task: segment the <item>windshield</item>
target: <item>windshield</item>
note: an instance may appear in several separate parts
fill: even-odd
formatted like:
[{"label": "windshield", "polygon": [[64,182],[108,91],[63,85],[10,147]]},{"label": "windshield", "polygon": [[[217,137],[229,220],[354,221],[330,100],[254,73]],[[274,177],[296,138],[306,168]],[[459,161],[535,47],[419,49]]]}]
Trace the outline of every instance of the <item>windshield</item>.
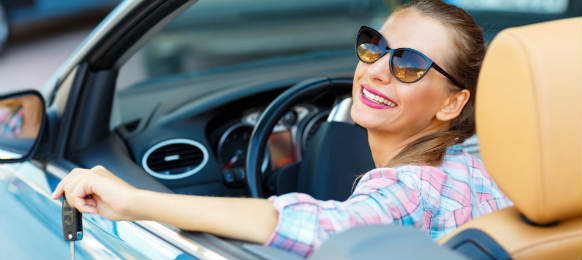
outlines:
[{"label": "windshield", "polygon": [[[113,119],[110,126],[113,130],[119,123],[133,122],[138,118],[147,118],[161,105],[166,105],[165,111],[171,111],[188,102],[215,92],[244,87],[255,88],[263,83],[281,81],[294,83],[310,78],[328,76],[351,76],[357,62],[353,49],[356,33],[361,25],[379,28],[393,9],[407,0],[304,0],[282,1],[260,0],[201,0],[191,6],[145,43],[120,69],[117,80]],[[444,0],[465,8],[482,28],[487,43],[501,30],[509,27],[580,15],[580,0],[540,0],[532,1],[522,0],[504,1],[498,0],[476,1]]]},{"label": "windshield", "polygon": [[118,88],[123,88],[155,78],[181,74],[201,75],[239,69],[243,66],[265,66],[291,59],[300,59],[310,55],[335,55],[339,52],[348,52],[351,56],[355,35],[360,25],[380,26],[389,13],[389,1],[377,0],[301,0],[287,1],[253,0],[248,1],[238,0],[203,0],[193,5],[147,43],[128,63],[120,75]]}]

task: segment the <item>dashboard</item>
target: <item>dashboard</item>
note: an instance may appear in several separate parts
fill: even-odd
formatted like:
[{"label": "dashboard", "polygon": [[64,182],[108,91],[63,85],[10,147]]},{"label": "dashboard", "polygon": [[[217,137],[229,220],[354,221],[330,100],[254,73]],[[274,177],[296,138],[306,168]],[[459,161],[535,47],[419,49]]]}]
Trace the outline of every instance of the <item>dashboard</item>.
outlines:
[{"label": "dashboard", "polygon": [[[148,111],[141,106],[141,112],[147,115],[135,120],[128,120],[117,129],[128,146],[136,162],[146,172],[177,193],[199,195],[228,196],[247,196],[245,164],[248,145],[254,128],[264,110],[275,97],[290,86],[286,84],[276,84],[267,89],[253,88],[254,93],[248,93],[249,88],[240,88],[238,95],[232,95],[232,89],[215,92],[196,102],[185,102],[171,106],[155,105]],[[317,96],[295,105],[283,115],[273,129],[266,146],[266,152],[262,164],[263,172],[275,171],[301,160],[302,155],[308,146],[311,138],[316,132],[321,123],[325,121],[334,102],[335,97],[325,96]]]},{"label": "dashboard", "polygon": [[[300,59],[278,63],[274,66],[258,66],[211,74],[196,74],[145,82],[116,91],[113,107],[119,118],[112,120],[111,126],[118,134],[127,148],[131,160],[146,173],[176,193],[216,196],[248,196],[244,169],[249,138],[262,113],[273,100],[290,87],[304,80],[325,76],[352,77],[355,62],[353,54],[334,55],[310,59]],[[290,108],[275,126],[267,142],[266,153],[262,166],[263,172],[276,171],[302,159],[311,138],[317,131],[319,125],[326,120],[330,110],[338,97],[329,93],[306,98]]]},{"label": "dashboard", "polygon": [[[279,121],[274,128],[267,142],[267,151],[263,160],[262,167],[263,172],[270,170],[275,170],[283,168],[301,159],[302,153],[305,149],[320,123],[326,120],[329,111],[310,104],[300,104],[290,109]],[[231,124],[221,134],[216,148],[218,161],[222,167],[222,171],[225,176],[225,183],[230,186],[240,186],[244,185],[244,171],[246,159],[246,155],[249,142],[254,127],[257,123],[262,113],[262,110],[252,109],[243,113],[242,117]]]}]

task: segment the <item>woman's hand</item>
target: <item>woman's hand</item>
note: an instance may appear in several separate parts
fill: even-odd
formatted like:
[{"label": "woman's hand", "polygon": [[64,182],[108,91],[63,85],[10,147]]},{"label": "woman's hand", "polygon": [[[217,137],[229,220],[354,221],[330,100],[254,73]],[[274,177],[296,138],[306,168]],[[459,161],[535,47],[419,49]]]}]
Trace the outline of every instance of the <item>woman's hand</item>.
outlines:
[{"label": "woman's hand", "polygon": [[151,220],[166,223],[181,229],[212,233],[222,236],[259,243],[265,243],[272,235],[278,222],[278,214],[274,207],[272,202],[264,199],[228,198],[186,195],[162,193],[137,189],[123,181],[101,166],[90,169],[76,169],[72,171],[59,183],[52,196],[55,200],[64,194],[71,205],[83,213],[97,214],[112,220]]},{"label": "woman's hand", "polygon": [[58,185],[53,193],[52,198],[54,200],[58,199],[64,193],[70,205],[84,213],[98,214],[106,218],[113,220],[132,220],[135,218],[129,214],[128,210],[131,205],[132,200],[139,190],[125,182],[101,166],[97,166],[91,169],[75,169],[68,174]]}]

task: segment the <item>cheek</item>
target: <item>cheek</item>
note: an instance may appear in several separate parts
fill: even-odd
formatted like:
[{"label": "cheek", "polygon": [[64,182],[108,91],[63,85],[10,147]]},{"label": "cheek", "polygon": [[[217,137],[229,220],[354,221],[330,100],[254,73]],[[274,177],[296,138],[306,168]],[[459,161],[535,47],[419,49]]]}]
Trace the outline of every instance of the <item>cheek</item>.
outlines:
[{"label": "cheek", "polygon": [[437,86],[414,86],[411,88],[406,89],[400,94],[401,101],[404,105],[404,110],[414,115],[419,119],[432,119],[436,114],[440,108],[442,101],[442,93],[439,91]]},{"label": "cheek", "polygon": [[354,74],[354,78],[361,78],[362,75],[368,65],[360,61],[357,64]]},{"label": "cheek", "polygon": [[354,72],[354,83],[357,82],[359,82],[365,76],[369,69],[370,65],[371,64],[362,63],[364,62],[359,61]]},{"label": "cheek", "polygon": [[354,100],[358,97],[359,93],[359,85],[360,81],[366,70],[366,68],[367,64],[360,62],[358,62],[354,74],[352,92],[352,97]]}]

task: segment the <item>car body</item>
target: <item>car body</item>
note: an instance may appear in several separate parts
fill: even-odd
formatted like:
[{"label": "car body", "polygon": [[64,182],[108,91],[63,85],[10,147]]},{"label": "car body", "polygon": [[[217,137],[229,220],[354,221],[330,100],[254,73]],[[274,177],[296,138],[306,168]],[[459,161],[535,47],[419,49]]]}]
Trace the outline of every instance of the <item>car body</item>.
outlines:
[{"label": "car body", "polygon": [[[361,24],[379,25],[399,1],[299,1],[275,3],[268,1],[245,2],[230,0],[200,2],[183,0],[151,1],[123,1],[95,30],[44,86],[41,97],[46,103],[45,119],[40,131],[41,138],[33,154],[0,165],[0,207],[12,209],[0,217],[1,249],[0,258],[69,258],[68,244],[62,239],[60,203],[49,198],[59,180],[74,168],[103,165],[136,187],[165,192],[213,196],[250,196],[245,186],[244,156],[253,127],[261,120],[261,114],[276,97],[295,84],[317,77],[332,77],[349,82],[356,63],[352,48],[355,32]],[[76,243],[77,259],[127,258],[148,259],[232,259],[282,258],[290,256],[267,247],[217,237],[209,234],[183,231],[160,223],[146,221],[114,222],[95,215],[84,215],[84,239]],[[327,119],[335,100],[344,96],[345,92],[333,97],[324,95],[309,98],[291,107],[275,125],[268,142],[269,150],[262,159],[263,169],[278,172],[301,160],[318,128]],[[504,27],[564,17],[580,15],[580,1],[567,1],[566,8],[551,13],[511,12],[476,8],[475,17],[485,28],[487,40]],[[177,164],[185,154],[163,153],[178,147],[195,151],[195,163]],[[369,167],[370,158],[364,158],[362,168]],[[434,251],[435,255],[446,256],[446,252]]]}]

